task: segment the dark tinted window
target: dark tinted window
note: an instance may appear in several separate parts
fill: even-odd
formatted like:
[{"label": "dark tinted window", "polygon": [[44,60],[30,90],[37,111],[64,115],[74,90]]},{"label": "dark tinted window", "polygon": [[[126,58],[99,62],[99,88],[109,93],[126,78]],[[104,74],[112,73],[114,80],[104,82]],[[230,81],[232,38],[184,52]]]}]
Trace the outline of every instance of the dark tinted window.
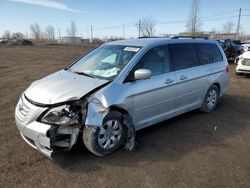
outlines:
[{"label": "dark tinted window", "polygon": [[141,69],[147,69],[151,70],[151,75],[154,76],[170,72],[170,66],[169,59],[168,48],[165,46],[159,46],[151,49],[147,52],[145,54],[139,61],[133,69],[132,73],[133,72],[136,70]]},{"label": "dark tinted window", "polygon": [[226,47],[230,47],[231,45],[231,40],[227,39],[225,41],[225,45]]},{"label": "dark tinted window", "polygon": [[195,44],[199,57],[200,63],[203,64],[208,64],[221,61],[223,60],[221,53],[219,49],[216,44],[202,43],[199,43]]},{"label": "dark tinted window", "polygon": [[179,44],[170,44],[169,46],[169,50],[171,54],[172,59],[174,64],[175,70],[179,70],[196,66],[198,63],[195,50],[193,45],[191,44],[185,43],[181,43]]}]

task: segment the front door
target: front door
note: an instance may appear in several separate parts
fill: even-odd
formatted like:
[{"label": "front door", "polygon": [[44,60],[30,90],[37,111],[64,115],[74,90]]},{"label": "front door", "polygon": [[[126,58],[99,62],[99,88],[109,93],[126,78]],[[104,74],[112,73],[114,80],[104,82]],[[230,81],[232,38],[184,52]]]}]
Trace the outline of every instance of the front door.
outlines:
[{"label": "front door", "polygon": [[146,69],[151,70],[151,78],[144,80],[138,80],[128,83],[127,83],[129,88],[130,86],[133,93],[134,108],[133,119],[135,126],[137,130],[153,124],[166,119],[171,116],[175,113],[176,93],[176,77],[175,72],[172,72],[169,61],[168,48],[164,45],[162,46],[155,47],[146,52],[145,54],[137,63],[131,72],[133,74],[135,70],[142,69]]}]

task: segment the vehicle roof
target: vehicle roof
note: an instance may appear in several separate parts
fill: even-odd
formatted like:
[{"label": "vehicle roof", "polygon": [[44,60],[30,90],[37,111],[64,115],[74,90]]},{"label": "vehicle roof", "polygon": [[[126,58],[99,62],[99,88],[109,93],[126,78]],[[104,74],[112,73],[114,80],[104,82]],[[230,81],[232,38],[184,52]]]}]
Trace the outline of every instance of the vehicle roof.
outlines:
[{"label": "vehicle roof", "polygon": [[216,41],[212,40],[196,38],[197,39],[180,38],[180,39],[162,38],[140,38],[136,39],[131,39],[115,41],[107,43],[105,44],[112,45],[118,45],[131,46],[144,47],[150,45],[165,43],[202,43],[216,43]]}]

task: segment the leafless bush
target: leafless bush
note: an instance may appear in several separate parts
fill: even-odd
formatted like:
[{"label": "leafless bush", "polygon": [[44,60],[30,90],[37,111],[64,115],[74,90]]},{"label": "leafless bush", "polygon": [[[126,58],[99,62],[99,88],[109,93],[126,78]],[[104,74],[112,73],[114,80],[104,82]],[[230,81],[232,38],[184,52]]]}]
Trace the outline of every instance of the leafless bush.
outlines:
[{"label": "leafless bush", "polygon": [[228,21],[228,22],[222,25],[222,32],[225,33],[231,33],[233,30],[235,25],[234,24],[232,21]]},{"label": "leafless bush", "polygon": [[16,33],[12,33],[11,36],[12,39],[23,39],[24,37],[24,35],[23,34],[19,32],[14,32]]},{"label": "leafless bush", "polygon": [[48,26],[45,30],[45,36],[47,40],[48,40],[50,44],[54,44],[55,42],[55,34],[54,27],[52,25]]},{"label": "leafless bush", "polygon": [[68,35],[70,35],[68,36],[72,38],[72,43],[75,43],[76,42],[75,38],[77,34],[77,27],[75,22],[73,21],[71,21],[70,24],[69,28],[67,28],[67,31],[66,29]]},{"label": "leafless bush", "polygon": [[3,32],[5,33],[2,35],[2,38],[6,39],[10,39],[11,35],[10,31],[7,30]]},{"label": "leafless bush", "polygon": [[146,37],[150,37],[154,36],[155,32],[156,21],[154,20],[152,16],[148,16],[146,17],[142,17],[144,18],[140,19],[140,23],[136,25],[139,31],[142,35],[142,36]]},{"label": "leafless bush", "polygon": [[39,24],[35,23],[33,24],[31,24],[30,29],[31,30],[31,34],[35,40],[39,41],[40,39],[41,41],[42,34]]}]

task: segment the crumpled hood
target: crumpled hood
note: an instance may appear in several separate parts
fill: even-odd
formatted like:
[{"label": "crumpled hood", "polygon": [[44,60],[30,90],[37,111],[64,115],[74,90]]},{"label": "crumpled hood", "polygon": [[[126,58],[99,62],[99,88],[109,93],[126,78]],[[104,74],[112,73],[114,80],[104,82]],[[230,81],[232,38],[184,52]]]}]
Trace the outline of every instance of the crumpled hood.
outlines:
[{"label": "crumpled hood", "polygon": [[30,99],[35,102],[43,104],[53,104],[67,101],[80,99],[80,98],[94,89],[108,82],[108,81],[104,80],[96,79],[88,77],[83,75],[79,75],[69,71],[61,70],[37,81],[33,82],[25,92],[26,97]]}]

